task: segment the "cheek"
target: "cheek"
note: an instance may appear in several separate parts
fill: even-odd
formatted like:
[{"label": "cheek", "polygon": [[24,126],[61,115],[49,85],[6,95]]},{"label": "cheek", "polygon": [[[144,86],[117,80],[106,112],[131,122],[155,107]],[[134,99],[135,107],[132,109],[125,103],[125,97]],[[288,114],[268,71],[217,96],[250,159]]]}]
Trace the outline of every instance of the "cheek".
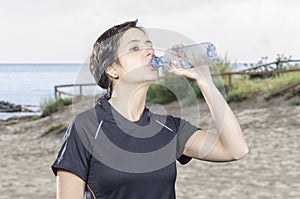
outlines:
[{"label": "cheek", "polygon": [[126,72],[129,72],[139,67],[143,66],[143,64],[141,58],[138,56],[134,55],[130,54],[132,55],[126,55],[119,59],[120,61],[120,63]]}]

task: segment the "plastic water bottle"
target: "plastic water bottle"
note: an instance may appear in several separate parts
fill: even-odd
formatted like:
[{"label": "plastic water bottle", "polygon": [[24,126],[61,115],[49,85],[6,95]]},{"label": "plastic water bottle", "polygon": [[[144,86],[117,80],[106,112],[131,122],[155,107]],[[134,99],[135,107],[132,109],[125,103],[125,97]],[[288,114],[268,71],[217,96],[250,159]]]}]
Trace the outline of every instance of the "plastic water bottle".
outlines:
[{"label": "plastic water bottle", "polygon": [[200,43],[181,47],[177,48],[173,48],[166,51],[164,56],[158,57],[156,57],[156,56],[151,59],[150,64],[155,68],[163,67],[167,69],[171,69],[171,63],[174,61],[179,61],[182,68],[189,68],[197,66],[207,65],[214,64],[217,58],[216,50],[215,46],[211,43],[207,42],[203,42],[205,43]]}]

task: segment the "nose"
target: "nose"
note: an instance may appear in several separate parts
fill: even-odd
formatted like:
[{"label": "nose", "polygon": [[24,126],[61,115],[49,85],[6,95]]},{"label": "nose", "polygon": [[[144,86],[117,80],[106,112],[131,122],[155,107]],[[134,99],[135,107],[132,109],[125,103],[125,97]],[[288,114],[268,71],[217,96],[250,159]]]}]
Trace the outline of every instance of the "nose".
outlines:
[{"label": "nose", "polygon": [[154,55],[154,49],[151,47],[150,47],[146,49],[146,54],[147,58],[148,56],[153,57]]}]

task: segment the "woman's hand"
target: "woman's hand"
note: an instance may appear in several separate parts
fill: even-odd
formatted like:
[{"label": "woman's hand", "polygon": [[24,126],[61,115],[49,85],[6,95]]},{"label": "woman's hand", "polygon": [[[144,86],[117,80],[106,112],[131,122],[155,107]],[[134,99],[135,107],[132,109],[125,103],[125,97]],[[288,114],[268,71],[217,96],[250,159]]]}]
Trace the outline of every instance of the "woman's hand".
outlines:
[{"label": "woman's hand", "polygon": [[184,76],[191,79],[198,80],[196,81],[202,85],[206,85],[208,83],[212,83],[211,73],[209,67],[209,65],[193,66],[190,68],[188,68],[186,69],[181,66],[181,60],[189,62],[189,60],[184,60],[186,57],[183,50],[183,52],[181,52],[176,49],[183,47],[182,43],[178,45],[174,45],[172,48],[177,55],[176,60],[173,60],[171,64],[171,68],[170,68],[169,72],[174,74],[178,76]]},{"label": "woman's hand", "polygon": [[184,76],[188,78],[196,80],[198,84],[203,85],[201,86],[209,85],[212,83],[213,83],[210,70],[208,65],[205,65],[191,68],[185,69],[180,66],[180,62],[175,60],[173,64],[172,62],[172,66],[169,72],[174,74],[178,76]]}]

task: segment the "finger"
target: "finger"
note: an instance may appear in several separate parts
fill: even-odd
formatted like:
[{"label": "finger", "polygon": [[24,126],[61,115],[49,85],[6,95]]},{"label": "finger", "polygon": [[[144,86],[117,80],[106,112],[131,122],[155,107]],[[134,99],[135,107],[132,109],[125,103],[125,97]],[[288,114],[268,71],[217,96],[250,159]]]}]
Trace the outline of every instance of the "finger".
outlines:
[{"label": "finger", "polygon": [[175,51],[177,51],[175,50],[184,46],[181,42],[180,44],[176,44],[172,45],[172,49]]},{"label": "finger", "polygon": [[174,74],[178,76],[184,76],[186,71],[185,70],[181,68],[171,67],[169,71],[169,72]]},{"label": "finger", "polygon": [[177,58],[174,60],[172,60],[171,64],[171,68],[180,68],[180,63],[178,59]]}]

